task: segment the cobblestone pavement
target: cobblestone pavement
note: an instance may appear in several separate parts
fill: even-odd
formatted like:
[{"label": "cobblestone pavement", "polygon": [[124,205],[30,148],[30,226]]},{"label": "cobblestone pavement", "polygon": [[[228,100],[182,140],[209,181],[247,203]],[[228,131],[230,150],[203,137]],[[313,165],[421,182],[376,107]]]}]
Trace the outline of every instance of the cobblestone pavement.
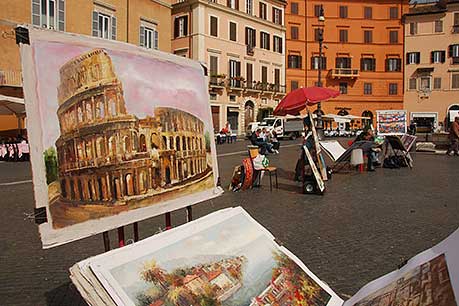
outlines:
[{"label": "cobblestone pavement", "polygon": [[[369,173],[336,174],[327,185],[327,191],[324,196],[304,195],[300,193],[300,186],[292,181],[293,171],[300,147],[294,142],[285,141],[280,155],[270,156],[271,164],[279,168],[279,190],[269,191],[267,176],[260,188],[238,193],[227,192],[219,198],[196,205],[193,209],[193,216],[197,218],[215,210],[231,206],[242,206],[308,266],[316,274],[344,298],[353,294],[366,283],[395,269],[400,262],[437,243],[454,231],[459,225],[459,191],[457,187],[459,163],[459,158],[425,154],[414,154],[415,166],[413,170],[405,168],[396,170],[382,169]],[[33,198],[29,163],[0,163],[0,230],[3,234],[0,240],[0,305],[86,305],[69,280],[68,268],[78,261],[103,252],[102,236],[98,235],[48,250],[42,250],[36,225],[26,218],[26,213],[33,212]],[[246,155],[246,142],[240,141],[234,144],[218,145],[220,174],[224,188],[228,186],[232,170]],[[159,216],[139,223],[141,238],[149,237],[164,226],[164,216]],[[185,222],[185,209],[171,213],[173,224],[178,225]],[[116,245],[115,231],[110,231],[112,246]],[[126,229],[126,238],[132,238],[132,227]]]}]

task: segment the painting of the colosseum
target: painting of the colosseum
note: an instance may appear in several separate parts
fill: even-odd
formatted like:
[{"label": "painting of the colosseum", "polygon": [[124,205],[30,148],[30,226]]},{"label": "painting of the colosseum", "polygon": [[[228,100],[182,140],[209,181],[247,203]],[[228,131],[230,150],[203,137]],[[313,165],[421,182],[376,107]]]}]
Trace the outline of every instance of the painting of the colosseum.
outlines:
[{"label": "painting of the colosseum", "polygon": [[[58,219],[54,218],[54,227],[60,227],[83,221],[94,215],[110,215],[129,209],[152,204],[196,189],[196,184],[206,187],[212,174],[212,168],[208,158],[209,142],[204,132],[204,124],[199,118],[187,112],[169,107],[151,107],[151,113],[142,119],[128,113],[123,95],[123,87],[115,72],[110,56],[103,49],[95,49],[74,58],[63,65],[60,70],[60,83],[58,89],[58,105],[57,113],[60,130],[60,135],[55,144],[57,152],[57,177],[49,183],[50,202],[50,210]],[[55,170],[51,163],[46,171],[51,172]],[[78,214],[84,218],[73,218]],[[49,178],[53,173],[47,173]]]},{"label": "painting of the colosseum", "polygon": [[46,207],[48,221],[39,228],[45,247],[60,244],[204,201],[221,193],[217,185],[216,153],[212,130],[212,121],[205,76],[199,63],[164,53],[142,49],[129,45],[55,33],[51,35],[41,30],[31,29],[31,53],[23,52],[34,64],[24,72],[25,88],[28,92],[26,100],[36,207]]}]

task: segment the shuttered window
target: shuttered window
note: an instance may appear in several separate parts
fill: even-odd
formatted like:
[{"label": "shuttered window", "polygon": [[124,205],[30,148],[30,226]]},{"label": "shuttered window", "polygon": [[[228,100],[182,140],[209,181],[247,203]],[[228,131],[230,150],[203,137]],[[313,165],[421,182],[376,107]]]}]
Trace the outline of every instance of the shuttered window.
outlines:
[{"label": "shuttered window", "polygon": [[140,46],[146,47],[148,49],[158,49],[159,47],[159,36],[158,32],[155,28],[151,27],[143,26],[144,25],[140,26],[139,37],[139,42]]},{"label": "shuttered window", "polygon": [[348,16],[348,7],[346,6],[340,6],[339,9],[339,14],[340,18],[347,18]]},{"label": "shuttered window", "polygon": [[264,3],[260,2],[259,5],[259,17],[262,19],[266,20],[267,18],[267,5]]},{"label": "shuttered window", "polygon": [[187,36],[188,34],[188,16],[186,15],[184,16],[176,17],[174,20],[174,38],[183,37]]},{"label": "shuttered window", "polygon": [[396,83],[390,83],[389,86],[389,95],[397,95],[398,93],[398,84]]},{"label": "shuttered window", "polygon": [[293,40],[297,40],[299,37],[299,28],[296,26],[291,26],[291,39]]},{"label": "shuttered window", "polygon": [[214,16],[210,16],[210,35],[216,37],[218,37],[218,21],[217,17]]},{"label": "shuttered window", "polygon": [[102,13],[98,11],[93,11],[92,30],[92,35],[98,37],[108,39],[116,40],[116,35],[117,21],[115,16],[109,16],[108,14]]},{"label": "shuttered window", "polygon": [[44,27],[61,31],[65,30],[65,0],[32,0],[32,24],[37,26]]},{"label": "shuttered window", "polygon": [[372,19],[372,7],[364,7],[364,18],[367,19]]},{"label": "shuttered window", "polygon": [[446,52],[444,51],[432,51],[431,54],[431,63],[444,63],[446,60]]},{"label": "shuttered window", "polygon": [[228,38],[232,41],[236,41],[237,39],[237,24],[233,22],[230,22],[229,25],[230,33],[230,37]]},{"label": "shuttered window", "polygon": [[256,30],[251,28],[246,27],[245,30],[245,44],[251,46],[251,47],[255,47],[256,45]]},{"label": "shuttered window", "polygon": [[277,36],[273,36],[273,51],[279,53],[283,54],[283,42],[282,38]]},{"label": "shuttered window", "polygon": [[253,64],[251,63],[246,63],[246,84],[250,87],[248,88],[252,88],[253,82]]},{"label": "shuttered window", "polygon": [[420,62],[420,52],[408,52],[407,54],[406,63],[409,64],[419,64]]},{"label": "shuttered window", "polygon": [[390,31],[389,34],[389,42],[392,44],[394,44],[398,43],[398,31]]},{"label": "shuttered window", "polygon": [[390,7],[389,11],[390,19],[398,19],[399,17],[398,7]]},{"label": "shuttered window", "polygon": [[277,8],[272,7],[272,22],[276,24],[282,25],[282,10]]},{"label": "shuttered window", "polygon": [[291,14],[294,15],[298,15],[298,3],[296,2],[291,2],[290,6],[291,10]]},{"label": "shuttered window", "polygon": [[389,58],[387,59],[386,60],[385,67],[385,71],[388,72],[397,72],[401,71],[401,59],[399,58]]},{"label": "shuttered window", "polygon": [[364,43],[365,43],[369,44],[373,42],[373,31],[369,30],[364,30]]},{"label": "shuttered window", "polygon": [[260,32],[260,47],[263,49],[270,50],[270,34],[264,32]]},{"label": "shuttered window", "polygon": [[365,58],[361,58],[361,70],[364,71],[375,71],[376,65],[376,59],[374,58],[369,57]]},{"label": "shuttered window", "polygon": [[339,31],[339,41],[342,43],[347,43],[348,41],[348,30],[342,29],[340,30]]},{"label": "shuttered window", "polygon": [[302,68],[302,56],[298,55],[289,55],[288,58],[288,68]]},{"label": "shuttered window", "polygon": [[296,90],[294,89],[298,89],[298,81],[292,80],[291,83],[291,91]]}]

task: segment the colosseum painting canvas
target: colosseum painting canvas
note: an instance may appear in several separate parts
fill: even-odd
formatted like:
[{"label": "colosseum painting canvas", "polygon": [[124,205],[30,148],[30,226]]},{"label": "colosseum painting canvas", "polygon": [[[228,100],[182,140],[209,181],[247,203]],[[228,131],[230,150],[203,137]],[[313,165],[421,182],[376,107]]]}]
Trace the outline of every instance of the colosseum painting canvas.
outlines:
[{"label": "colosseum painting canvas", "polygon": [[36,206],[46,208],[48,222],[39,226],[44,247],[50,247],[200,202],[219,195],[221,191],[216,185],[218,175],[210,109],[204,73],[199,63],[167,54],[112,41],[35,29],[30,29],[31,45],[21,45],[29,139],[32,149],[32,164]]}]

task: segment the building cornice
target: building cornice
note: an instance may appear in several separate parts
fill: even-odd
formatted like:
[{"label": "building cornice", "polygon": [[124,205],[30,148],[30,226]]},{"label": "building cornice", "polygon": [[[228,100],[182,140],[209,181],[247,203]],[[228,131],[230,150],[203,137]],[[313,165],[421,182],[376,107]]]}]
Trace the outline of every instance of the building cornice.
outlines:
[{"label": "building cornice", "polygon": [[[191,6],[201,5],[221,11],[225,13],[243,18],[268,27],[276,29],[280,31],[285,31],[286,27],[283,25],[279,25],[267,20],[262,19],[258,17],[249,15],[241,11],[229,8],[227,6],[203,0],[189,0],[185,2],[177,3],[172,5],[173,10],[173,14],[177,13],[183,8],[187,8]],[[278,2],[285,6],[286,3],[283,0]]]},{"label": "building cornice", "polygon": [[171,4],[161,0],[151,0],[151,1],[163,6],[168,8],[171,9],[172,9],[172,5]]}]

